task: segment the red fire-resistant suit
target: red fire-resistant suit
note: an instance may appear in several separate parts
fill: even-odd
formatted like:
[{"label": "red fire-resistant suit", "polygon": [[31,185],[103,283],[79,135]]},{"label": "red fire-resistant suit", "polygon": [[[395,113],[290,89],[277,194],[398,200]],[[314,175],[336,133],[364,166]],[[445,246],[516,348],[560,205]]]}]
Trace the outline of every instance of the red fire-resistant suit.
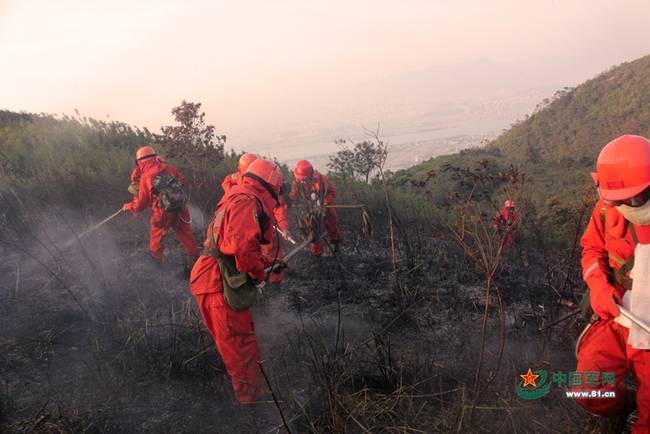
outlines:
[{"label": "red fire-resistant suit", "polygon": [[[287,206],[282,196],[280,196],[278,205],[274,207],[273,212],[274,217],[277,227],[285,234],[289,234],[289,223],[287,215]],[[267,260],[274,262],[274,260],[282,260],[284,257],[279,236],[274,236],[271,243],[263,246],[262,251],[267,256]],[[283,281],[285,276],[283,271],[277,273],[273,273],[269,276],[268,281],[270,283],[279,283]]]},{"label": "red fire-resistant suit", "polygon": [[177,211],[165,212],[158,206],[158,200],[153,190],[153,178],[162,172],[170,173],[184,183],[184,178],[177,169],[167,164],[157,157],[139,161],[139,173],[135,169],[132,174],[132,178],[139,175],[139,180],[138,195],[124,208],[129,212],[138,213],[150,207],[152,214],[150,220],[150,250],[153,257],[160,259],[163,254],[164,246],[162,242],[163,238],[170,229],[174,229],[178,239],[189,255],[195,257],[199,256],[198,247],[189,223],[190,217],[189,210],[185,207]]},{"label": "red fire-resistant suit", "polygon": [[[246,309],[238,312],[230,308],[224,300],[222,279],[218,263],[213,256],[202,255],[193,268],[190,279],[190,286],[206,326],[212,335],[231,379],[234,392],[239,402],[252,402],[258,398],[262,384],[262,378],[257,364],[261,357],[250,310]],[[229,193],[219,202],[211,227],[217,248],[225,255],[233,255],[237,269],[241,272],[246,272],[258,283],[266,278],[265,268],[273,264],[262,251],[262,246],[277,237],[274,231],[272,212],[275,202],[264,188],[256,181],[245,177],[241,184],[232,188]],[[210,247],[210,238],[209,233],[204,246]]]},{"label": "red fire-resistant suit", "polygon": [[[273,212],[277,226],[283,233],[288,234],[289,222],[287,214],[287,206],[282,197],[280,197],[279,204],[273,208]],[[271,244],[264,245],[262,248],[263,253],[268,256],[270,261],[283,259],[283,254],[278,237],[273,237]],[[238,172],[235,172],[226,176],[221,185],[226,196],[230,192],[232,188],[240,184],[242,178],[240,177]],[[284,271],[271,274],[268,280],[269,283],[278,283],[284,280]]]},{"label": "red fire-resistant suit", "polygon": [[[293,181],[289,197],[292,202],[305,203],[311,203],[311,194],[315,193],[317,200],[319,200],[322,206],[327,207],[333,205],[336,197],[336,190],[326,175],[321,175],[318,171],[314,171],[311,181],[303,182]],[[324,223],[330,242],[336,244],[340,242],[341,236],[337,222],[337,214],[335,208],[325,208]],[[311,253],[315,256],[321,256],[323,253],[323,241],[320,239],[315,242],[310,244]]]},{"label": "red fire-resistant suit", "polygon": [[139,165],[136,165],[132,172],[130,176],[130,180],[132,184],[139,185],[139,181],[141,176],[141,170]]},{"label": "red fire-resistant suit", "polygon": [[511,249],[514,245],[514,228],[518,215],[514,208],[504,207],[496,214],[493,221],[494,229],[498,232],[504,233],[505,239],[505,246]]},{"label": "red fire-resistant suit", "polygon": [[[141,165],[137,163],[130,176],[131,185],[132,184],[138,186],[142,172]],[[167,164],[165,160],[161,157],[160,156],[156,156],[152,158],[154,158],[160,162],[163,163]]]},{"label": "red fire-resistant suit", "polygon": [[[128,188],[128,191],[135,196],[137,196],[138,192],[139,183],[142,172],[141,165],[137,163],[130,176],[130,184]],[[153,157],[154,158],[164,163],[166,162],[159,156]]]},{"label": "red fire-resistant suit", "polygon": [[238,185],[240,181],[239,173],[235,171],[235,173],[230,174],[225,177],[221,185],[223,189],[225,194],[227,194],[230,190],[232,188]]},{"label": "red fire-resistant suit", "polygon": [[[584,386],[580,389],[616,390],[617,394],[616,399],[581,399],[577,402],[588,411],[605,416],[612,416],[621,412],[626,403],[627,391],[621,382],[628,370],[634,374],[639,387],[637,394],[638,420],[633,429],[633,433],[648,433],[650,429],[650,351],[634,349],[627,343],[629,330],[612,320],[616,307],[612,305],[612,292],[620,300],[630,284],[630,280],[618,278],[619,284],[614,281],[614,270],[621,270],[627,260],[634,256],[635,241],[628,221],[613,207],[606,207],[600,200],[595,207],[581,242],[583,247],[582,262],[583,276],[590,289],[591,305],[600,319],[589,328],[579,343],[577,372],[616,373],[616,386]],[[639,243],[650,244],[650,225],[633,225]],[[629,277],[629,272],[621,274]]]}]

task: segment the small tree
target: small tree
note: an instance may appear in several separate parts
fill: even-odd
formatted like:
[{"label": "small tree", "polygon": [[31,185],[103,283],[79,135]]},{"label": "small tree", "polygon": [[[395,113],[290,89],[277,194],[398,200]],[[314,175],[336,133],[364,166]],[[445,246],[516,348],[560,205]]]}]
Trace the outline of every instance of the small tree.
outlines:
[{"label": "small tree", "polygon": [[357,143],[352,149],[348,148],[346,139],[342,139],[335,142],[343,147],[342,149],[334,155],[329,157],[328,167],[333,172],[342,177],[347,178],[351,177],[368,183],[373,173],[379,172],[385,163],[388,153],[387,145],[380,141],[365,141]]},{"label": "small tree", "polygon": [[[445,172],[449,172],[456,184],[450,194],[450,206],[456,215],[456,224],[448,226],[454,239],[462,249],[465,255],[485,278],[485,301],[481,331],[479,358],[475,372],[474,389],[476,402],[480,394],[495,379],[500,367],[505,343],[505,314],[504,301],[498,279],[504,254],[506,235],[493,229],[493,217],[498,209],[494,201],[499,194],[514,199],[519,204],[518,211],[523,215],[526,208],[526,201],[522,194],[523,175],[519,173],[518,169],[511,165],[505,170],[500,170],[491,160],[483,159],[475,162],[473,167],[459,167],[448,164],[442,167]],[[485,363],[488,322],[490,304],[495,292],[498,303],[500,331],[496,365],[485,381],[482,375]]]},{"label": "small tree", "polygon": [[156,140],[164,146],[168,157],[182,160],[190,166],[194,176],[199,168],[198,164],[205,163],[215,166],[224,159],[224,145],[226,141],[226,135],[215,135],[215,126],[205,123],[205,113],[201,111],[201,103],[195,103],[183,101],[179,106],[172,109],[173,118],[181,125],[160,127],[162,134],[155,136]]},{"label": "small tree", "polygon": [[[329,157],[329,161],[327,165],[330,170],[338,176],[344,179],[354,179],[355,177],[354,161],[355,157],[354,152],[345,147],[335,154]],[[344,139],[340,141],[336,141],[337,144],[345,143]]]},{"label": "small tree", "polygon": [[155,139],[164,149],[164,155],[173,160],[182,168],[189,171],[188,183],[193,199],[202,203],[207,207],[214,193],[214,186],[217,182],[215,170],[225,158],[224,147],[226,140],[226,135],[216,135],[214,126],[206,123],[205,114],[201,109],[201,103],[183,102],[171,110],[175,120],[179,125],[161,127],[162,134],[156,134]]}]

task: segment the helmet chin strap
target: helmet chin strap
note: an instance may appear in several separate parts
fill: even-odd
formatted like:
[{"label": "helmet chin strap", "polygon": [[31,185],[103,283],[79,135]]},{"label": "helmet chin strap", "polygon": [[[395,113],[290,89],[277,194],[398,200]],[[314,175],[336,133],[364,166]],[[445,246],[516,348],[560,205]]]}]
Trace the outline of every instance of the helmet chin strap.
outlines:
[{"label": "helmet chin strap", "polygon": [[146,156],[136,159],[136,164],[140,162],[143,162],[149,159],[153,158],[157,156],[157,154],[153,154]]},{"label": "helmet chin strap", "polygon": [[622,205],[615,207],[626,219],[634,224],[639,225],[646,225],[650,224],[650,200],[645,204],[639,207],[631,207],[626,205]]},{"label": "helmet chin strap", "polygon": [[277,194],[268,182],[264,181],[262,178],[252,173],[248,172],[244,174],[244,176],[255,180],[260,183],[275,200],[276,202],[280,201]]}]

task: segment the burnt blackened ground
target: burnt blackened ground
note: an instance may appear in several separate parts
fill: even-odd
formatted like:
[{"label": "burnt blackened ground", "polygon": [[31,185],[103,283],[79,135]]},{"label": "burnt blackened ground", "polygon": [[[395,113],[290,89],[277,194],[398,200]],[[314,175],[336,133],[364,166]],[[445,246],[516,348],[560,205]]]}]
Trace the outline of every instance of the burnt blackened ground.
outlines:
[{"label": "burnt blackened ground", "polygon": [[[580,330],[565,323],[545,334],[536,331],[553,308],[539,259],[509,255],[500,286],[506,300],[505,349],[499,372],[473,408],[472,389],[480,345],[480,326],[485,305],[485,290],[478,274],[450,243],[434,239],[422,240],[422,250],[410,258],[400,258],[399,275],[391,274],[391,262],[384,242],[358,240],[350,233],[341,253],[315,260],[306,252],[296,257],[281,288],[268,287],[253,312],[266,370],[292,432],[586,432],[595,422],[557,391],[537,402],[518,399],[514,386],[527,368],[566,372],[574,368],[572,339]],[[203,327],[183,272],[184,258],[174,237],[167,237],[167,261],[160,267],[148,258],[146,221],[122,215],[92,235],[63,250],[60,246],[71,238],[70,226],[80,232],[93,218],[79,219],[61,212],[58,218],[32,218],[39,223],[28,231],[4,231],[0,268],[0,427],[2,433],[51,432],[260,433],[280,431],[281,421],[272,401],[246,406],[235,404],[222,363]],[[500,329],[496,308],[489,311],[483,378],[487,378],[496,366]]]},{"label": "burnt blackened ground", "polygon": [[[160,267],[148,258],[146,225],[123,218],[82,241],[83,247],[75,245],[52,257],[42,248],[33,248],[24,253],[14,253],[3,257],[0,326],[0,370],[2,374],[2,432],[234,432],[235,428],[248,432],[257,432],[275,423],[275,415],[262,410],[252,417],[233,403],[228,384],[224,379],[222,362],[211,352],[194,357],[211,343],[194,306],[183,272],[183,257],[175,241],[169,242],[168,261]],[[61,231],[48,234],[54,238],[70,238]]]}]

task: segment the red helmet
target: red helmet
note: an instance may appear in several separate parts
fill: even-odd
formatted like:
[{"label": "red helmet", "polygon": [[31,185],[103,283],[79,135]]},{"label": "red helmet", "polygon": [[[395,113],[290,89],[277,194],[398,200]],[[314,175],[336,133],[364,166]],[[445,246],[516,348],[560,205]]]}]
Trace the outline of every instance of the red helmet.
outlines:
[{"label": "red helmet", "polygon": [[136,161],[138,161],[146,158],[155,156],[156,154],[154,149],[150,146],[146,146],[139,148],[136,153]]},{"label": "red helmet", "polygon": [[514,201],[510,200],[506,200],[504,203],[504,207],[508,208],[512,208],[516,206],[515,205]]},{"label": "red helmet", "polygon": [[257,180],[268,190],[272,191],[272,196],[277,199],[281,191],[283,180],[283,176],[279,167],[274,163],[265,159],[255,159],[248,167],[245,176]]},{"label": "red helmet", "polygon": [[304,181],[309,179],[313,177],[314,170],[312,165],[309,161],[305,160],[301,160],[296,163],[294,170],[294,175],[297,181]]},{"label": "red helmet", "polygon": [[602,199],[608,201],[619,201],[631,198],[639,194],[650,186],[650,141],[643,137],[635,135],[623,135],[608,143],[601,151],[597,160],[597,172],[591,174],[597,185],[599,194]]},{"label": "red helmet", "polygon": [[237,170],[240,175],[242,175],[245,173],[252,162],[258,159],[258,156],[254,154],[250,153],[244,153],[239,159],[237,167]]}]

